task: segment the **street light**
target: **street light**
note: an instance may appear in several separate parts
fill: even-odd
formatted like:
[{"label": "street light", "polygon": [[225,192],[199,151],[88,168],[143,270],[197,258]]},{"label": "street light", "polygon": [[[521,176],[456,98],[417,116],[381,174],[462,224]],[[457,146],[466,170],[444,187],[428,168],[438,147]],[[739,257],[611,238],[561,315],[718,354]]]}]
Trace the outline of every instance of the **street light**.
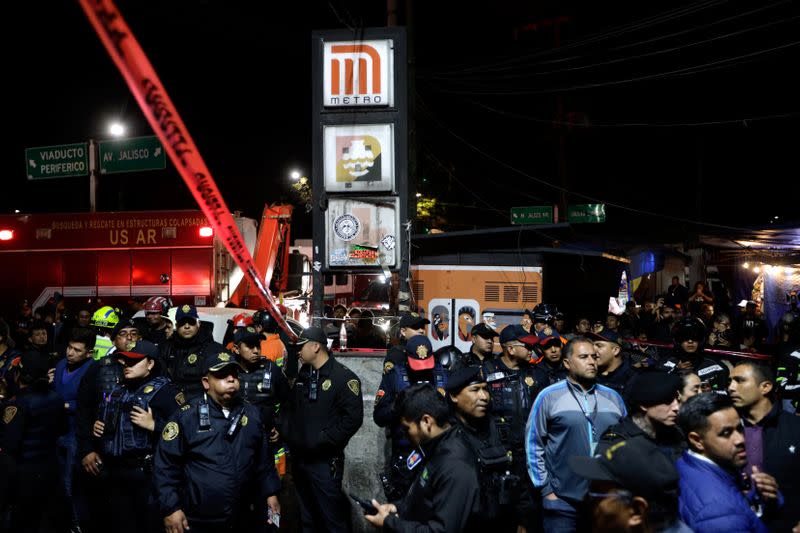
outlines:
[{"label": "street light", "polygon": [[117,122],[110,123],[109,130],[110,134],[115,137],[121,137],[125,132],[125,127],[121,123]]},{"label": "street light", "polygon": [[297,181],[300,179],[302,175],[300,171],[296,170],[292,170],[290,173],[290,177],[292,181]]}]

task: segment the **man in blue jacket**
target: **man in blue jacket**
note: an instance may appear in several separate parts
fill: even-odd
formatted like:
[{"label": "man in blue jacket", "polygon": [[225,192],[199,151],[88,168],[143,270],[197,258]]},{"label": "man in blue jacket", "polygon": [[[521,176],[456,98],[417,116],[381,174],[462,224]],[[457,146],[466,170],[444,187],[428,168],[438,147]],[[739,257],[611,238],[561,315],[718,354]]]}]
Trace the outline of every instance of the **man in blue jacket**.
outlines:
[{"label": "man in blue jacket", "polygon": [[688,526],[697,532],[710,533],[745,532],[764,533],[768,531],[753,509],[762,510],[767,507],[782,504],[782,498],[774,478],[756,468],[751,476],[747,496],[742,493],[748,486],[742,484],[741,468],[747,463],[743,425],[730,398],[721,394],[705,393],[691,398],[680,408],[679,423],[687,437],[689,449],[676,463],[680,476],[680,491],[679,508],[681,517]]}]

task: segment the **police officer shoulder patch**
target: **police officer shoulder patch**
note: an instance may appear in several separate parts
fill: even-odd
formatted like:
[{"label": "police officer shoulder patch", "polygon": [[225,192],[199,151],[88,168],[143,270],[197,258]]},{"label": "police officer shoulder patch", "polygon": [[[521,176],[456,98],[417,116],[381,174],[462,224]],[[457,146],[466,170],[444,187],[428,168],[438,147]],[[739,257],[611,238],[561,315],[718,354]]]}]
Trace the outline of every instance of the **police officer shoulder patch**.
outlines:
[{"label": "police officer shoulder patch", "polygon": [[183,392],[179,392],[175,397],[175,400],[178,406],[183,406],[186,404],[185,397]]},{"label": "police officer shoulder patch", "polygon": [[383,372],[384,374],[388,374],[394,367],[394,363],[390,361],[388,361],[384,363]]},{"label": "police officer shoulder patch", "polygon": [[348,387],[354,395],[358,396],[360,393],[360,383],[355,379],[351,380],[350,379],[347,383]]},{"label": "police officer shoulder patch", "polygon": [[4,411],[3,416],[3,422],[8,425],[14,418],[18,411],[17,407],[13,406],[7,406]]},{"label": "police officer shoulder patch", "polygon": [[154,388],[152,385],[148,385],[144,387],[143,392],[144,394],[148,394],[154,390]]},{"label": "police officer shoulder patch", "polygon": [[179,427],[177,423],[173,421],[167,423],[162,432],[162,439],[165,441],[170,441],[174,439],[178,436],[179,432]]}]

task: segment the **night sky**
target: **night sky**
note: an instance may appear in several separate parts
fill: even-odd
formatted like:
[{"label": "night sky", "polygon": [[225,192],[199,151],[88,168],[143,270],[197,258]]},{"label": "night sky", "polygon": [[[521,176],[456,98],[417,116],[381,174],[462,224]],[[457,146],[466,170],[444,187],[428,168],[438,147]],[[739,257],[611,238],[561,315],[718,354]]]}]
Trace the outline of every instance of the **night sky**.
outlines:
[{"label": "night sky", "polygon": [[[668,226],[683,231],[703,231],[711,228],[695,222],[739,226],[798,222],[800,94],[797,69],[800,64],[800,11],[796,3],[709,0],[690,2],[485,2],[477,10],[462,2],[415,2],[409,19],[400,0],[400,24],[411,20],[418,178],[417,190],[441,201],[439,228],[464,229],[507,225],[509,207],[558,203],[561,193],[553,185],[568,190],[570,203],[607,202],[608,231],[649,233]],[[379,1],[333,0],[329,2],[127,1],[117,4],[153,64],[231,208],[257,218],[264,204],[289,200],[288,173],[291,168],[311,169],[311,91],[310,34],[311,30],[386,25],[385,4]],[[88,177],[27,182],[23,165],[25,148],[105,138],[108,120],[121,119],[132,136],[153,134],[77,2],[50,2],[31,0],[5,18],[24,32],[24,38],[4,37],[7,65],[6,141],[2,143],[5,191],[0,200],[2,212],[88,211]],[[101,177],[98,210],[195,208],[192,198],[168,160],[166,170]],[[295,217],[296,236],[310,236],[310,221],[302,214]]]}]

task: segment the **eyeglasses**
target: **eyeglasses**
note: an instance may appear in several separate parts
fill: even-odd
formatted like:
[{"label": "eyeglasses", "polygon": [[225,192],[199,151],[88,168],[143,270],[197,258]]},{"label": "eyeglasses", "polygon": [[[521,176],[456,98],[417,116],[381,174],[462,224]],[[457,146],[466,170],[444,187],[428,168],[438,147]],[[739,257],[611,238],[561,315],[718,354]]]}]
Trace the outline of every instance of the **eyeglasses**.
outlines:
[{"label": "eyeglasses", "polygon": [[118,332],[117,336],[134,337],[139,337],[140,335],[139,331],[135,330],[120,330],[122,331]]},{"label": "eyeglasses", "polygon": [[186,324],[193,326],[197,325],[197,320],[196,320],[192,318],[184,318],[186,319],[182,319],[178,324],[178,328]]}]

